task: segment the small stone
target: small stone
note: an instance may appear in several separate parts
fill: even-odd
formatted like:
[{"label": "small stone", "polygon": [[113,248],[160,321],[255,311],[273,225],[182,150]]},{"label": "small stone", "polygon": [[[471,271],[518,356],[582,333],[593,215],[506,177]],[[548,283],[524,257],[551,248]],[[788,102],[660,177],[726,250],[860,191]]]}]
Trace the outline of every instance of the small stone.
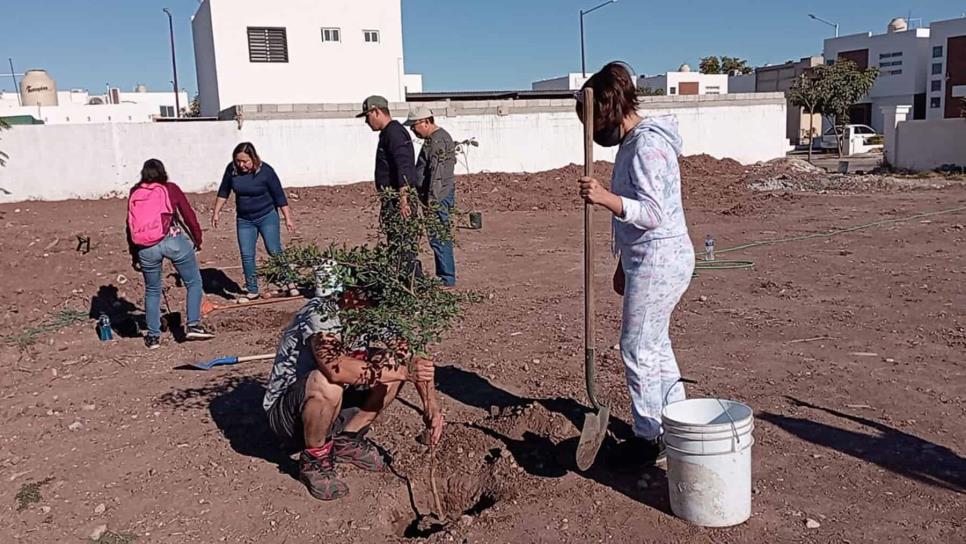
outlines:
[{"label": "small stone", "polygon": [[98,541],[107,531],[107,527],[106,523],[95,527],[92,531],[89,536],[90,540]]},{"label": "small stone", "polygon": [[76,431],[80,430],[83,426],[79,421],[76,421],[67,426],[70,431]]},{"label": "small stone", "polygon": [[891,358],[886,358],[885,361],[887,363],[891,363],[889,364],[895,363],[895,359]]},{"label": "small stone", "polygon": [[100,515],[104,513],[106,510],[106,506],[104,503],[100,503],[94,508],[94,512],[96,515]]},{"label": "small stone", "polygon": [[83,405],[82,408],[85,411],[92,411],[96,410],[96,405],[92,404],[86,404],[88,405]]},{"label": "small stone", "polygon": [[618,344],[614,344],[611,349],[615,351],[619,351],[620,349],[620,345]]},{"label": "small stone", "polygon": [[535,364],[540,364],[541,360],[537,358],[533,358],[535,359],[532,359],[532,363]]},{"label": "small stone", "polygon": [[46,506],[42,506],[40,509],[43,514],[48,514],[51,512],[51,508],[52,507],[44,505]]},{"label": "small stone", "polygon": [[699,297],[699,301],[702,302],[706,302],[708,299],[708,297],[704,295],[702,295]]},{"label": "small stone", "polygon": [[475,519],[471,515],[465,515],[465,514],[461,516],[460,521],[462,525],[468,526],[472,524],[474,520]]},{"label": "small stone", "polygon": [[806,520],[805,524],[806,528],[811,529],[816,529],[821,527],[821,524],[817,521],[813,519],[810,518]]}]

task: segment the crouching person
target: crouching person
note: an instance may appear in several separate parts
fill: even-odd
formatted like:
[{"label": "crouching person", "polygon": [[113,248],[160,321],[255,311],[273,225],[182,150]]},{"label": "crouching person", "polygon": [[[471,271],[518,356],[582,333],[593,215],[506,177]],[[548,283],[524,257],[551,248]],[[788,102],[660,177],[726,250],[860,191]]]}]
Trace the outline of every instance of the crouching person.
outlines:
[{"label": "crouching person", "polygon": [[434,365],[430,360],[415,358],[411,374],[405,365],[406,349],[402,343],[393,350],[374,350],[365,345],[343,345],[338,310],[356,308],[368,304],[363,290],[351,288],[342,293],[312,299],[297,314],[282,336],[263,403],[271,429],[283,439],[296,443],[302,448],[299,463],[300,479],[316,499],[333,500],[349,494],[348,484],[338,478],[337,465],[347,463],[365,470],[377,472],[385,469],[390,459],[365,436],[371,425],[394,400],[405,382],[413,382],[423,404],[423,418],[433,444],[439,443],[444,423],[434,386]]}]

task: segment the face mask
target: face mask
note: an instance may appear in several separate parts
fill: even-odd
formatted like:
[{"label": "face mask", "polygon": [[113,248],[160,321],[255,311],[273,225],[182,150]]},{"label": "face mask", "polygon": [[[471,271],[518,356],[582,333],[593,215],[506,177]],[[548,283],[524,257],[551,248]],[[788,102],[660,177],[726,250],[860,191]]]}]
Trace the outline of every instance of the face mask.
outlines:
[{"label": "face mask", "polygon": [[594,132],[593,137],[594,142],[603,147],[612,147],[618,145],[622,141],[621,126],[617,125],[610,129],[602,129]]}]

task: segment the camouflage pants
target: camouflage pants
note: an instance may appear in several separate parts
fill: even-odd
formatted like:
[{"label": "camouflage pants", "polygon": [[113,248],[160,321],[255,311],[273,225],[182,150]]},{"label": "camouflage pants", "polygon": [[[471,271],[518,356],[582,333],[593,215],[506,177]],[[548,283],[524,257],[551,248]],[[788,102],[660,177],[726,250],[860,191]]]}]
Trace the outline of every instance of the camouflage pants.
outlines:
[{"label": "camouflage pants", "polygon": [[621,261],[625,274],[625,288],[620,346],[632,405],[634,435],[649,439],[655,438],[661,434],[661,411],[666,404],[685,399],[684,385],[678,382],[680,374],[669,336],[669,328],[672,312],[689,285],[695,264],[693,247],[688,235],[656,240],[621,248]]}]

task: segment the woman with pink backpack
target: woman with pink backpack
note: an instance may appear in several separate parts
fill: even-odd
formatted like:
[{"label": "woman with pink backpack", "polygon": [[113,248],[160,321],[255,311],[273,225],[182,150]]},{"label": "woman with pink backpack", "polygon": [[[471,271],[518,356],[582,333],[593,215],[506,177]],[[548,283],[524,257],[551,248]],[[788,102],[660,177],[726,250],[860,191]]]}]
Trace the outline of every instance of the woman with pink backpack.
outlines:
[{"label": "woman with pink backpack", "polygon": [[150,159],[143,164],[140,181],[131,189],[128,202],[127,236],[133,267],[143,273],[145,284],[145,310],[148,330],[144,340],[147,349],[160,348],[160,329],[163,261],[166,257],[173,263],[187,290],[187,307],[186,338],[190,340],[207,339],[215,336],[201,324],[202,281],[195,251],[201,248],[202,232],[196,216],[184,194],[178,186],[170,182],[163,163],[156,159]]}]

